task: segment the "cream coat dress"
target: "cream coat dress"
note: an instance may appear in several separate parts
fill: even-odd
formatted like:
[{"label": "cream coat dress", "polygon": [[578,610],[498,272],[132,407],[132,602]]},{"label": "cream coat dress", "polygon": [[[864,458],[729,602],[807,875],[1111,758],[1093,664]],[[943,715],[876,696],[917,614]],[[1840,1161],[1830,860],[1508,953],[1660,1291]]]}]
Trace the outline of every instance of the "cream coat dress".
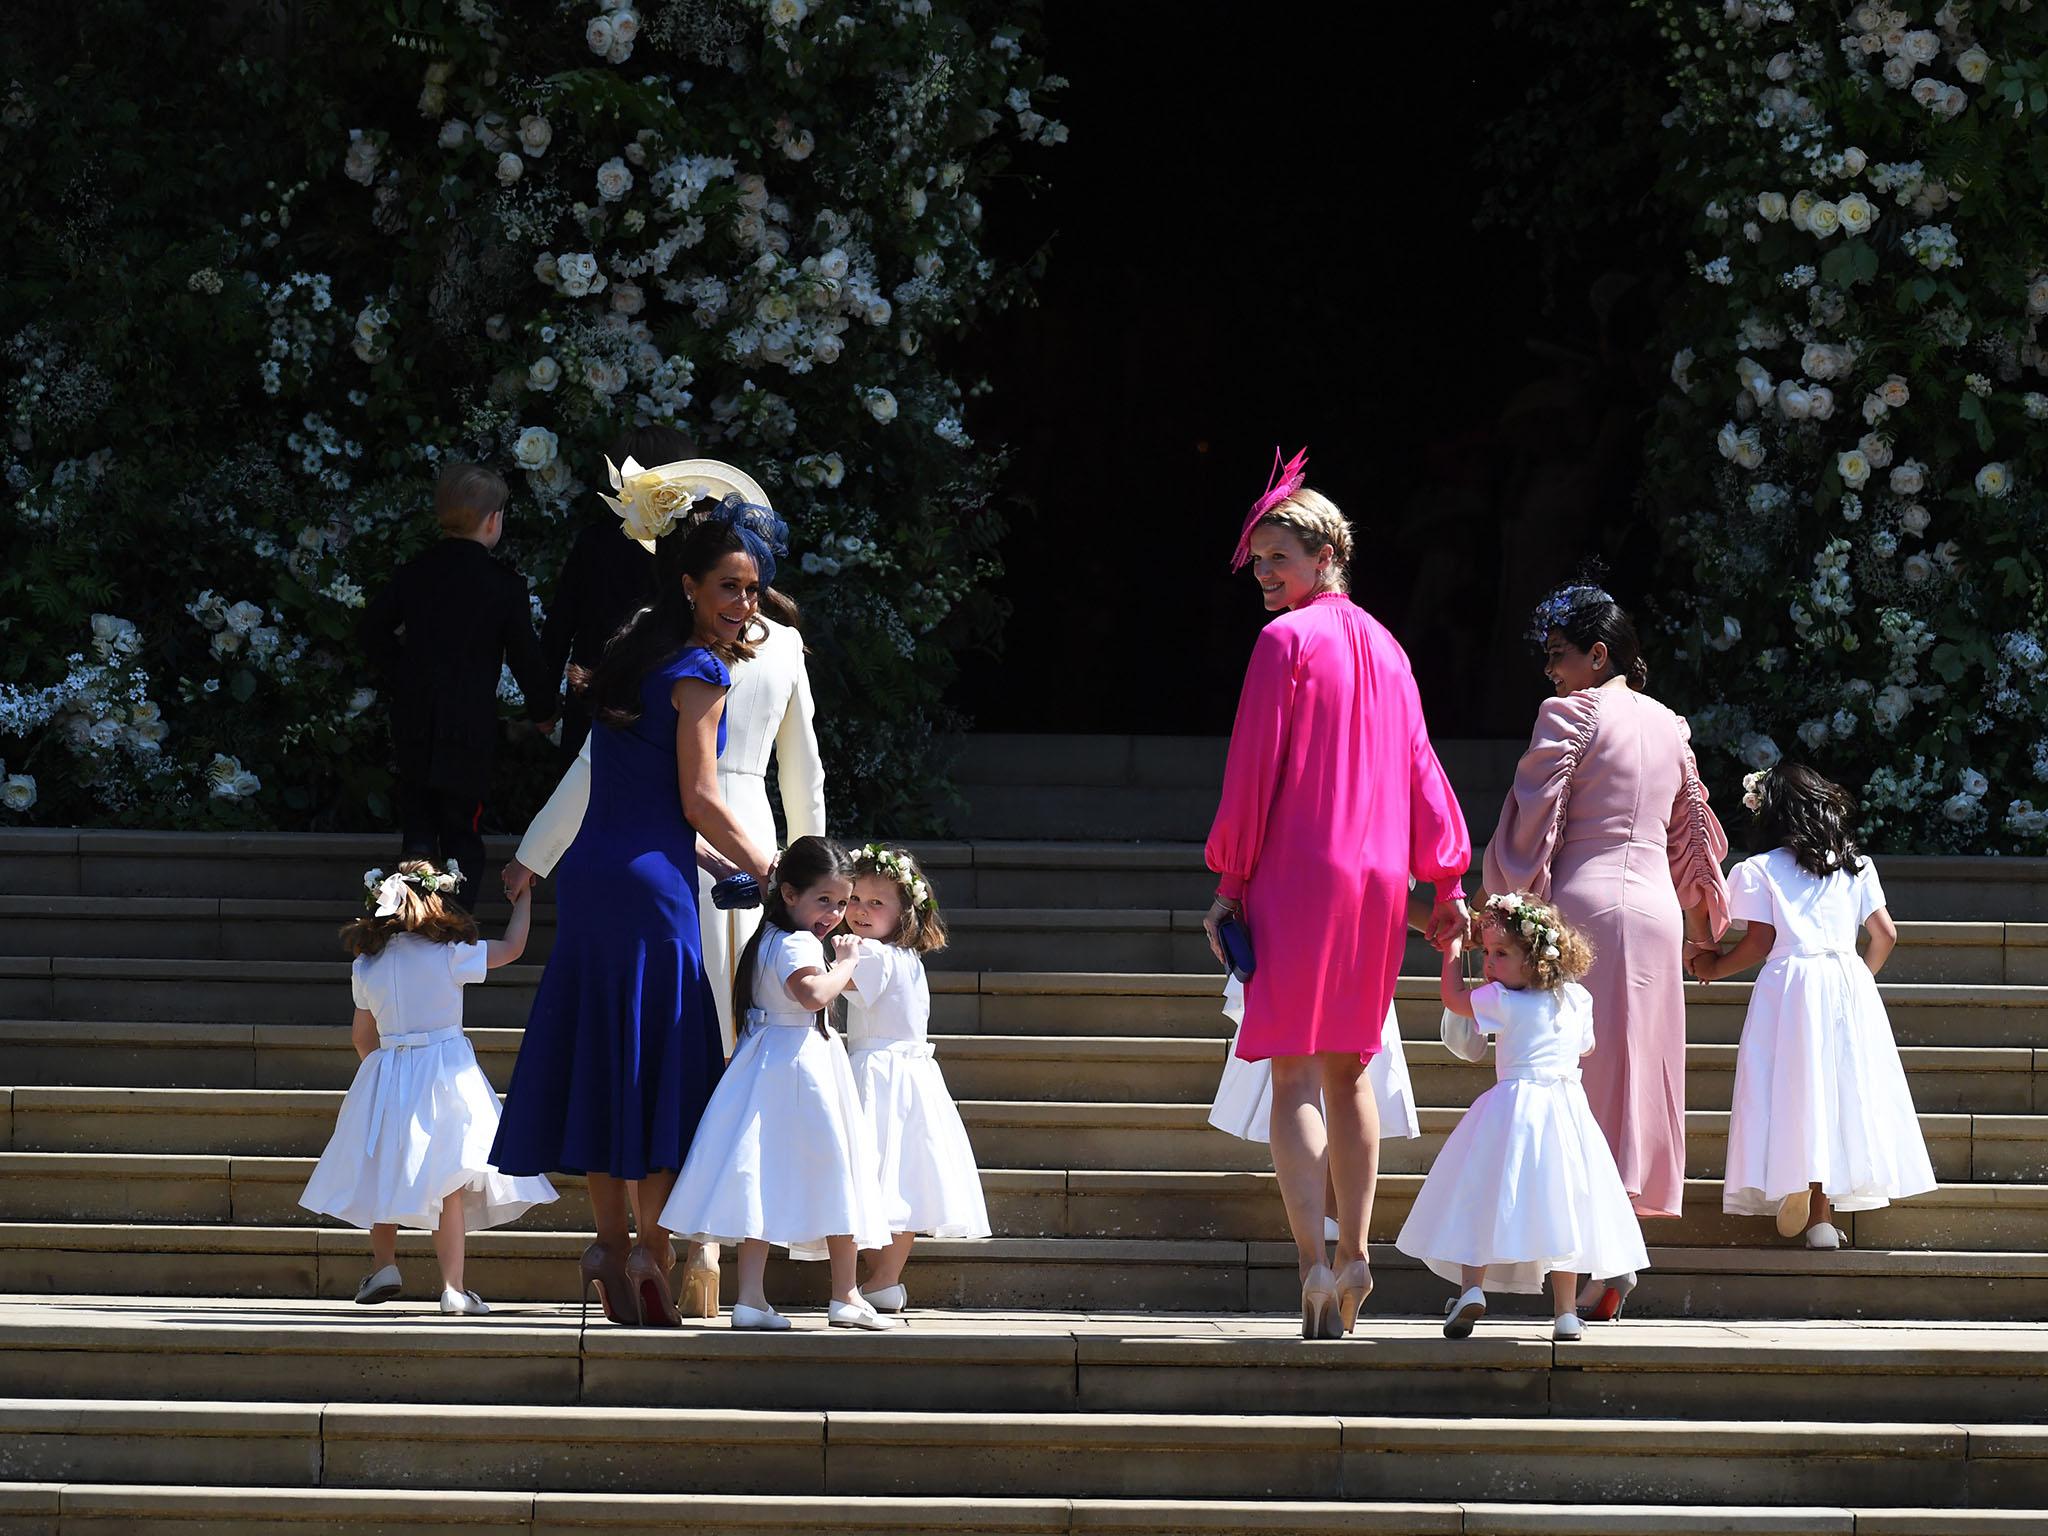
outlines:
[{"label": "cream coat dress", "polygon": [[[814,707],[799,633],[765,618],[759,620],[768,633],[751,660],[734,664],[725,704],[726,746],[718,761],[719,793],[752,838],[766,848],[780,848],[766,784],[770,760],[774,758],[789,839],[826,833],[823,766],[814,729]],[[719,911],[710,903],[711,877],[699,871],[699,911],[705,969],[713,988],[725,1049],[730,1056],[735,1044],[732,996],[736,959],[760,922],[760,909]],[[590,795],[589,742],[526,831],[515,857],[539,876],[549,875],[579,829]]]}]

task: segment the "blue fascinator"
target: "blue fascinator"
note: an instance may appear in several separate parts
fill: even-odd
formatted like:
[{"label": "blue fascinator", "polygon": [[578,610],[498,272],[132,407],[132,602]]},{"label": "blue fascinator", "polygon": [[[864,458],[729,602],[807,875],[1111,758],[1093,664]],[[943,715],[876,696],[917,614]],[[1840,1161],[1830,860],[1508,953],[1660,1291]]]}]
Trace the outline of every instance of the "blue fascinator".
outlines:
[{"label": "blue fascinator", "polygon": [[773,586],[779,559],[787,555],[789,532],[786,522],[768,506],[748,501],[737,492],[726,496],[703,516],[703,522],[728,526],[736,533],[757,566],[761,586]]},{"label": "blue fascinator", "polygon": [[1526,638],[1540,647],[1551,631],[1565,629],[1575,617],[1594,607],[1615,603],[1613,597],[1602,587],[1588,583],[1574,583],[1558,588],[1534,608]]}]

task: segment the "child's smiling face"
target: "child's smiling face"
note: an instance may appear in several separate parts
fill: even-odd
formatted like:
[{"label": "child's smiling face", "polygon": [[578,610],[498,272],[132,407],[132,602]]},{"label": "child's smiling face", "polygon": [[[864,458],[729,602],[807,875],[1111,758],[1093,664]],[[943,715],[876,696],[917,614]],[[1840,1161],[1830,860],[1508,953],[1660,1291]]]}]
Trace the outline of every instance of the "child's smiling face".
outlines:
[{"label": "child's smiling face", "polygon": [[854,881],[851,901],[846,910],[846,926],[860,937],[886,942],[897,932],[906,910],[900,890],[895,881],[880,875],[865,875]]},{"label": "child's smiling face", "polygon": [[798,931],[809,931],[822,940],[839,926],[846,913],[853,888],[851,882],[842,878],[826,878],[801,891],[786,882],[780,885],[780,895]]},{"label": "child's smiling face", "polygon": [[1530,963],[1520,946],[1510,940],[1499,924],[1489,921],[1482,928],[1483,975],[1487,982],[1500,984],[1510,990],[1524,990],[1531,984]]}]

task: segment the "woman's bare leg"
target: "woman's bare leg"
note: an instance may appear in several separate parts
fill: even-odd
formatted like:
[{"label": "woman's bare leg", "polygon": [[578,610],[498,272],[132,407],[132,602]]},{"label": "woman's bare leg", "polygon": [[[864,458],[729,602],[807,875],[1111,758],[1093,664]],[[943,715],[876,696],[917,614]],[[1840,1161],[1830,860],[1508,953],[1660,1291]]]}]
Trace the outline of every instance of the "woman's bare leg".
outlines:
[{"label": "woman's bare leg", "polygon": [[1336,1193],[1335,1213],[1340,1228],[1334,1266],[1340,1270],[1349,1262],[1365,1256],[1379,1167],[1380,1131],[1378,1107],[1364,1063],[1353,1053],[1324,1053],[1313,1059],[1319,1064],[1327,1142],[1328,1177]]},{"label": "woman's bare leg", "polygon": [[1327,1136],[1321,1104],[1323,1078],[1315,1056],[1280,1056],[1271,1060],[1273,1085],[1270,1130],[1272,1157],[1291,1232],[1297,1247],[1298,1267],[1303,1278],[1327,1259],[1323,1229],[1325,1184],[1329,1178]]}]

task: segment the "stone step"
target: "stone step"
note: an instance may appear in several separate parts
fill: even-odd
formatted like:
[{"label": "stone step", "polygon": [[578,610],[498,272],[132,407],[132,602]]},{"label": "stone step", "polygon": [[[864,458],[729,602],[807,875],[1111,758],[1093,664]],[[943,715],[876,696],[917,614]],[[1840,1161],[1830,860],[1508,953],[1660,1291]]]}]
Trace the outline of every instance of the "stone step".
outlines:
[{"label": "stone step", "polygon": [[[346,1026],[335,1024],[236,1024],[0,1019],[0,1070],[20,1086],[153,1086],[183,1088],[346,1088],[359,1066]],[[961,1099],[1120,1101],[1139,1088],[1154,1102],[1210,1103],[1229,1047],[1221,1040],[1178,1037],[941,1034],[932,1037],[950,1089]],[[1908,1046],[1900,1050],[1916,1104],[1923,1112],[2048,1113],[2048,1048]],[[1491,1062],[1469,1063],[1451,1054],[1432,1033],[1403,1045],[1416,1095],[1425,1104],[1453,1107],[1466,1104],[1496,1081]],[[1737,1047],[1697,1043],[1687,1049],[1687,1103],[1703,1110],[1725,1109],[1730,1104]],[[516,1028],[471,1028],[469,1038],[487,1075],[502,1091],[508,1084],[524,1030]]]},{"label": "stone step", "polygon": [[[0,1089],[0,1126],[7,1128],[6,1149],[15,1152],[90,1153],[155,1152],[317,1156],[327,1143],[344,1093],[329,1089],[196,1089],[26,1086]],[[962,1100],[957,1101],[980,1162],[992,1168],[1061,1169],[1259,1170],[1271,1166],[1267,1147],[1222,1133],[1208,1124],[1206,1105],[1182,1103]],[[1953,1183],[2021,1183],[2048,1178],[2048,1115],[1990,1116],[1922,1114],[1920,1124],[1937,1177]],[[1380,1166],[1387,1172],[1425,1172],[1465,1110],[1424,1108],[1421,1138],[1383,1143]],[[1688,1172],[1695,1178],[1719,1178],[1725,1153],[1728,1114],[1697,1110],[1687,1115]]]},{"label": "stone step", "polygon": [[[0,893],[44,896],[152,896],[243,897],[253,890],[346,900],[358,889],[363,869],[395,862],[395,837],[357,834],[213,833],[0,828]],[[1212,794],[1198,824],[1169,838],[1143,839],[1119,826],[1091,843],[1067,826],[1045,839],[1019,837],[914,843],[948,907],[1120,907],[1194,909],[1205,907],[1215,882],[1204,866],[1201,843],[1215,802]],[[2048,859],[1888,855],[1879,862],[1894,916],[1902,920],[2048,922]],[[512,856],[516,838],[487,839],[490,872]],[[1474,829],[1482,838],[1491,825],[1495,799]],[[539,901],[551,900],[549,884],[542,882]]]},{"label": "stone step", "polygon": [[58,1531],[101,1536],[276,1536],[310,1530],[342,1536],[555,1536],[600,1530],[608,1536],[781,1536],[785,1533],[829,1532],[833,1536],[956,1536],[962,1532],[1066,1536],[1070,1533],[1114,1532],[1121,1536],[1195,1536],[1200,1533],[1271,1536],[1623,1536],[1743,1533],[1758,1536],[2037,1536],[2048,1515],[2040,1510],[1923,1510],[1838,1506],[1779,1507],[1451,1502],[1020,1499],[778,1495],[509,1493],[444,1490],[199,1487],[51,1482],[0,1484],[0,1536],[57,1536]]},{"label": "stone step", "polygon": [[[52,958],[0,957],[0,1019],[243,1024],[345,1022],[350,1010],[347,961],[127,959],[61,956]],[[1212,973],[938,972],[931,974],[934,1033],[1228,1039],[1232,1027],[1220,1011],[1221,979]],[[2048,1037],[2048,986],[1880,983],[1900,1046],[2028,1048]],[[542,968],[523,964],[505,968],[465,994],[466,1023],[474,1029],[524,1025]],[[1687,1034],[1695,1042],[1734,1044],[1740,1035],[1751,984],[1687,985]],[[1401,977],[1396,992],[1405,1040],[1435,1038],[1442,1011],[1434,978]]]},{"label": "stone step", "polygon": [[2028,1325],[1898,1327],[1890,1324],[1630,1322],[1598,1327],[1577,1344],[1553,1343],[1547,1318],[1514,1312],[1487,1320],[1469,1341],[1448,1347],[1437,1321],[1368,1314],[1351,1340],[1303,1345],[1295,1319],[1213,1314],[1172,1317],[914,1312],[898,1334],[853,1336],[829,1330],[818,1311],[792,1309],[792,1330],[777,1338],[692,1319],[673,1332],[580,1326],[575,1308],[505,1303],[484,1323],[398,1302],[372,1311],[343,1302],[109,1302],[96,1298],[0,1298],[0,1397],[30,1397],[58,1382],[67,1397],[216,1401],[444,1402],[715,1409],[1170,1414],[1193,1402],[1243,1401],[1252,1389],[1265,1413],[1363,1413],[1398,1402],[1404,1414],[1528,1417],[1899,1418],[2048,1422],[2048,1337]]},{"label": "stone step", "polygon": [[[268,900],[245,898],[0,895],[0,956],[34,957],[58,954],[134,959],[331,960],[341,954],[337,931],[361,910],[348,900]],[[932,970],[1210,973],[1215,967],[1202,928],[1203,910],[1135,907],[949,906],[950,945],[928,960]],[[2048,923],[1907,922],[1885,974],[1889,981],[1983,985],[2048,983]],[[552,951],[553,906],[538,907],[525,961],[540,965]],[[1403,964],[1405,974],[1430,977],[1437,969],[1437,958],[1420,936],[1410,933]],[[486,937],[501,932],[505,912],[487,910],[482,917]]]},{"label": "stone step", "polygon": [[199,1404],[146,1400],[0,1399],[0,1476],[15,1482],[93,1481],[354,1488],[419,1487],[632,1493],[711,1492],[916,1497],[1028,1497],[1051,1485],[1076,1498],[1362,1499],[1600,1501],[1622,1484],[1636,1503],[2038,1507],[2048,1502],[2048,1429],[2030,1425],[1907,1421],[1863,1424],[1664,1419],[1007,1413],[952,1414],[335,1402]]}]

